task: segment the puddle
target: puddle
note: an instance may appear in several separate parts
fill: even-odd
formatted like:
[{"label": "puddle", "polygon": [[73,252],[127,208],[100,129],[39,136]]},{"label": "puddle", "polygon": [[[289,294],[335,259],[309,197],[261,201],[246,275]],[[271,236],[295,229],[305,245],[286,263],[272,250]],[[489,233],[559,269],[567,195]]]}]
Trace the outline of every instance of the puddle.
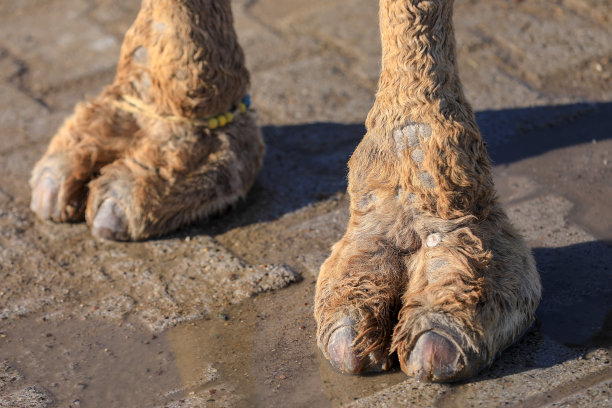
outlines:
[{"label": "puddle", "polygon": [[315,339],[315,324],[312,311],[312,302],[314,294],[314,282],[303,282],[280,291],[260,296],[229,310],[210,320],[199,321],[168,330],[166,336],[177,362],[184,384],[196,384],[204,371],[211,367],[218,371],[218,379],[195,392],[213,387],[217,396],[220,387],[230,386],[238,397],[238,405],[265,406],[340,406],[405,380],[407,376],[398,370],[377,375],[356,377],[344,375],[335,371],[317,350]]},{"label": "puddle", "polygon": [[171,402],[197,397],[211,406],[340,406],[403,381],[407,378],[397,367],[395,371],[371,376],[348,376],[336,372],[316,349],[313,311],[314,281],[304,281],[277,292],[262,295],[233,306],[208,319],[180,325],[155,336],[139,324],[128,321],[119,324],[98,318],[85,320],[74,318],[61,321],[45,321],[40,318],[17,319],[0,323],[0,362],[6,360],[22,375],[19,383],[11,385],[11,391],[31,385],[40,385],[51,393],[57,406],[102,407],[129,407],[133,406],[162,407]]},{"label": "puddle", "polygon": [[49,391],[58,407],[109,407],[156,406],[165,402],[158,390],[176,389],[181,387],[179,372],[167,341],[163,336],[154,337],[145,329],[125,322],[120,326],[116,323],[109,323],[102,319],[89,320],[73,319],[61,321],[44,321],[39,318],[28,318],[1,322],[0,331],[4,337],[0,338],[0,361],[8,360],[22,377],[14,386],[16,390],[32,385],[42,386]]}]

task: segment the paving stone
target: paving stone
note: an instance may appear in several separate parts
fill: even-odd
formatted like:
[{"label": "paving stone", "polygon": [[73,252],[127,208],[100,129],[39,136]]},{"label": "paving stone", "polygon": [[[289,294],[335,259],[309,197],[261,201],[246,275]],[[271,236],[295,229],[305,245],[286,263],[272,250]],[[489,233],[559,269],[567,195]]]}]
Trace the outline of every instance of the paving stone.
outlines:
[{"label": "paving stone", "polygon": [[[280,265],[251,266],[238,259],[209,237],[196,237],[187,241],[183,239],[166,240],[127,245],[96,241],[88,237],[88,231],[83,225],[68,229],[61,225],[43,222],[35,229],[29,216],[16,218],[15,212],[7,212],[0,219],[5,237],[0,237],[3,279],[7,289],[0,294],[0,319],[29,315],[44,308],[48,317],[58,318],[66,315],[53,312],[67,302],[85,304],[77,313],[84,317],[99,316],[120,320],[132,311],[150,326],[151,330],[158,331],[181,322],[206,316],[228,303],[237,303],[256,294],[284,287],[299,279],[298,275],[286,266]],[[58,251],[54,243],[58,238],[75,244]],[[90,287],[89,282],[96,282],[95,287]]]},{"label": "paving stone", "polygon": [[[3,177],[0,188],[3,192],[3,196],[10,197],[10,202],[14,204],[18,202],[24,205],[24,209],[29,207],[30,191],[28,181],[30,176],[30,172],[36,162],[41,156],[47,147],[45,143],[32,143],[24,146],[20,143],[15,143],[16,147],[4,154],[0,154],[0,171]],[[4,139],[4,135],[0,137]]]},{"label": "paving stone", "polygon": [[226,407],[235,406],[241,400],[237,396],[232,394],[231,388],[226,385],[221,384],[222,391],[218,391],[218,388],[213,388],[201,391],[201,394],[197,395],[191,395],[187,397],[161,405],[157,408],[172,408],[195,407],[202,407],[215,406]]},{"label": "paving stone", "polygon": [[587,389],[583,390],[560,401],[548,404],[546,407],[554,407],[563,408],[592,406],[593,407],[604,407],[612,405],[612,380],[607,380]]},{"label": "paving stone", "polygon": [[18,61],[14,59],[6,49],[0,49],[0,79],[4,82],[10,82],[13,78],[19,74],[23,67]]},{"label": "paving stone", "polygon": [[[541,330],[564,344],[576,345],[585,344],[605,326],[608,312],[607,301],[612,295],[612,274],[609,269],[612,257],[607,246],[567,219],[573,205],[563,198],[552,196],[544,196],[522,202],[507,209],[512,221],[534,249],[534,253],[543,285],[543,298],[538,310],[538,315],[542,323]],[[584,310],[589,310],[588,316],[584,314]]]},{"label": "paving stone", "polygon": [[45,104],[22,92],[10,85],[0,83],[0,93],[11,94],[11,99],[0,99],[0,155],[9,154],[17,147],[26,146],[35,143],[46,143],[52,131],[49,127],[58,126],[63,120],[64,113],[57,114],[53,114]]},{"label": "paving stone", "polygon": [[25,14],[29,12],[33,9],[42,5],[48,2],[47,0],[24,0],[20,1],[6,1],[0,2],[0,15],[7,16],[11,15],[16,17],[14,18],[22,18]]},{"label": "paving stone", "polygon": [[606,25],[612,17],[612,3],[607,1],[593,0],[563,0],[560,2],[567,7],[577,11],[586,16],[590,17],[594,23],[599,23],[602,25]]},{"label": "paving stone", "polygon": [[[480,2],[476,3],[466,3],[461,13],[456,18],[464,28],[480,35],[495,43],[501,50],[501,67],[535,86],[539,86],[545,78],[570,65],[576,69],[580,63],[601,55],[609,54],[612,49],[612,31],[593,24],[590,20],[577,15],[557,4],[545,4],[534,2],[493,2],[487,3]],[[494,20],[495,24],[488,23]]]},{"label": "paving stone", "polygon": [[16,147],[22,145],[28,144],[30,136],[40,135],[47,124],[48,109],[36,101],[9,85],[0,84],[0,92],[12,96],[10,100],[4,99],[0,100],[0,154],[8,153]]},{"label": "paving stone", "polygon": [[[396,385],[369,397],[362,398],[349,406],[356,407],[415,407],[434,404],[439,407],[468,407],[487,406],[494,407],[522,405],[522,403],[542,394],[551,393],[579,379],[587,377],[609,368],[609,357],[607,352],[602,350],[597,353],[597,362],[586,360],[578,355],[573,355],[567,350],[560,349],[557,344],[546,339],[538,339],[534,349],[526,353],[524,344],[519,351],[517,346],[507,352],[507,357],[503,356],[487,373],[476,378],[480,380],[454,386],[420,383],[412,380]],[[532,369],[514,371],[511,359],[529,360],[540,355],[550,356],[552,352],[557,354],[557,364],[550,366],[550,362],[531,360]]]},{"label": "paving stone", "polygon": [[[20,381],[22,377],[18,371],[13,367],[10,364],[8,360],[0,361],[0,392],[2,392],[7,388]],[[0,333],[0,342],[4,342],[4,338],[6,337],[6,333]]]},{"label": "paving stone", "polygon": [[541,185],[526,176],[516,175],[506,171],[506,169],[498,167],[494,167],[493,174],[496,188],[500,196],[500,199],[503,205],[507,205],[521,201],[537,195]]},{"label": "paving stone", "polygon": [[254,2],[247,2],[247,9],[249,13],[267,25],[274,26],[281,28],[287,28],[292,26],[295,18],[301,18],[305,15],[312,15],[320,13],[325,13],[329,7],[342,2],[339,0],[314,0],[307,3],[299,0],[289,0],[281,2],[270,0],[259,0]]},{"label": "paving stone", "polygon": [[[355,82],[361,81],[374,93],[380,71],[381,47],[378,22],[378,6],[377,2],[359,0],[349,0],[329,5],[326,10],[314,14],[304,13],[291,18],[290,23],[293,30],[306,33],[328,44],[328,48],[342,53],[351,59],[349,72],[355,74]],[[338,24],[339,20],[343,24]],[[358,31],[354,27],[359,27]]]},{"label": "paving stone", "polygon": [[[503,70],[503,61],[501,60],[504,50],[500,50],[498,46],[487,37],[474,33],[460,23],[457,28],[458,59],[460,72],[467,98],[475,110],[490,109],[503,109],[527,106],[537,106],[549,103],[551,98],[531,85],[507,70]],[[455,19],[462,22],[461,17]]]},{"label": "paving stone", "polygon": [[294,266],[300,272],[311,278],[317,278],[321,265],[329,255],[332,245],[339,240],[345,231],[348,220],[348,200],[343,195],[335,199],[288,214],[276,221],[256,224],[251,226],[235,229],[217,237],[227,248],[237,253],[244,253],[249,262],[277,262],[282,259]]},{"label": "paving stone", "polygon": [[123,39],[125,33],[135,19],[140,8],[140,1],[136,0],[114,1],[116,0],[95,0],[94,5],[87,14],[87,16],[103,27],[106,32],[110,32],[120,43]]},{"label": "paving stone", "polygon": [[[81,78],[116,66],[119,53],[120,42],[112,35],[108,34],[93,21],[85,17],[89,8],[89,2],[82,0],[54,0],[29,8],[17,19],[5,14],[0,19],[0,44],[25,64],[22,81],[22,85],[41,96],[49,87],[77,78]],[[51,26],[45,23],[49,21],[57,22]],[[78,50],[78,59],[74,57]]]},{"label": "paving stone", "polygon": [[[338,118],[342,118],[342,122],[357,123],[363,122],[373,103],[373,95],[346,77],[343,72],[348,61],[337,54],[332,53],[328,55],[320,55],[299,61],[260,73],[255,79],[253,86],[254,106],[261,109],[261,122],[267,124],[290,124],[317,121],[327,121],[338,122]],[[284,83],[292,83],[292,87],[284,87]]]},{"label": "paving stone", "polygon": [[53,406],[53,398],[44,388],[36,386],[31,386],[5,396],[0,395],[0,408],[45,408]]},{"label": "paving stone", "polygon": [[[503,405],[610,406],[609,302],[612,281],[609,239],[610,157],[609,123],[612,94],[612,38],[610,26],[610,2],[593,0],[557,0],[553,2],[457,0],[455,19],[460,69],[466,91],[496,163],[495,179],[511,219],[532,245],[545,290],[535,327],[474,380],[453,386],[417,383],[397,372],[370,377],[348,377],[337,374],[314,348],[313,286],[321,264],[349,222],[345,163],[365,131],[362,123],[372,104],[379,68],[380,49],[375,2],[364,0],[303,1],[233,0],[236,28],[252,73],[252,93],[268,148],[264,167],[250,195],[232,211],[198,223],[169,236],[143,243],[115,243],[95,241],[84,223],[63,225],[37,221],[29,210],[29,173],[59,125],[85,95],[92,96],[112,80],[123,34],[138,12],[139,0],[1,0],[0,4],[0,336],[0,392],[0,407],[71,405],[113,406],[106,393],[128,383],[115,403],[129,407],[136,397],[143,406],[293,406],[295,401],[344,404],[374,391],[383,390],[354,403],[358,406],[499,406]],[[258,294],[282,288],[303,277],[304,281],[284,290],[252,298]]]},{"label": "paving stone", "polygon": [[315,38],[298,32],[281,33],[271,26],[252,16],[249,10],[250,2],[242,0],[233,2],[232,7],[236,32],[241,46],[245,53],[247,66],[252,74],[252,80],[257,78],[257,72],[289,63],[311,56],[324,48],[324,44]]},{"label": "paving stone", "polygon": [[562,247],[576,243],[595,241],[594,237],[584,231],[576,225],[566,224],[565,218],[573,207],[572,203],[561,197],[549,196],[545,196],[536,198],[520,205],[513,206],[508,209],[508,214],[514,225],[527,239],[531,246],[544,246],[550,248]]}]

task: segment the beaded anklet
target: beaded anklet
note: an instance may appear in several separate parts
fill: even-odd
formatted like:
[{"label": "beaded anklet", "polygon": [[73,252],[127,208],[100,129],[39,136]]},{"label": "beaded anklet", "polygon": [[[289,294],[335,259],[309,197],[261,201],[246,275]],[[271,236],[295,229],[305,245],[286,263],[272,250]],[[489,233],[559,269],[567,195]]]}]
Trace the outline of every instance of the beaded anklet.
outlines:
[{"label": "beaded anklet", "polygon": [[235,115],[246,113],[249,109],[251,104],[250,95],[247,94],[238,104],[235,108],[230,111],[204,119],[193,118],[189,118],[171,115],[161,115],[156,113],[153,108],[137,98],[129,96],[123,96],[123,99],[115,101],[113,105],[122,110],[134,114],[141,114],[150,118],[161,120],[170,123],[184,123],[202,127],[206,127],[212,130],[221,127],[225,126],[234,120]]},{"label": "beaded anklet", "polygon": [[250,107],[251,103],[249,94],[247,94],[241,101],[235,109],[226,113],[218,115],[219,116],[209,118],[207,121],[208,128],[212,130],[218,127],[222,127],[229,123],[233,121],[235,115],[241,113],[245,113]]}]

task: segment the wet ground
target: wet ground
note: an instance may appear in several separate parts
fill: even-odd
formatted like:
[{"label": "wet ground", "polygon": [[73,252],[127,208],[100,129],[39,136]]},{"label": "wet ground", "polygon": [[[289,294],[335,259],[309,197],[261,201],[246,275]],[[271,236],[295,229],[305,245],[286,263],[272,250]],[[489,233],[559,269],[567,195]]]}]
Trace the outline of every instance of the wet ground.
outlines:
[{"label": "wet ground", "polygon": [[298,2],[273,0],[233,1],[237,27],[252,72],[253,94],[268,148],[264,167],[248,198],[231,211],[159,239],[140,243],[96,242],[83,224],[65,225],[38,222],[29,211],[28,174],[57,127],[83,94],[93,94],[112,78],[121,37],[138,9],[138,1],[82,0],[24,0],[0,2],[0,407],[54,407],[343,406],[612,406],[612,166],[612,62],[611,1],[565,0],[545,5],[530,1],[514,2],[456,1],[456,23],[462,77],[495,165],[494,174],[501,199],[510,216],[532,246],[545,289],[534,328],[475,379],[452,386],[417,383],[399,371],[355,378],[334,372],[315,348],[312,302],[318,269],[347,223],[346,162],[365,131],[362,124],[374,94],[380,53],[375,2],[360,0]]}]

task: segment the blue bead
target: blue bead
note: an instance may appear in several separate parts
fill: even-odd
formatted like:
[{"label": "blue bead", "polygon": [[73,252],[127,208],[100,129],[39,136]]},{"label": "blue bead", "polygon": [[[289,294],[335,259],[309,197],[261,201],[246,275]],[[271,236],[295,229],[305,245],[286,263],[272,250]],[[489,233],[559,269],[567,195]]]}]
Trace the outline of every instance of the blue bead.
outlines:
[{"label": "blue bead", "polygon": [[243,98],[242,102],[249,108],[251,104],[250,94],[248,94]]}]

